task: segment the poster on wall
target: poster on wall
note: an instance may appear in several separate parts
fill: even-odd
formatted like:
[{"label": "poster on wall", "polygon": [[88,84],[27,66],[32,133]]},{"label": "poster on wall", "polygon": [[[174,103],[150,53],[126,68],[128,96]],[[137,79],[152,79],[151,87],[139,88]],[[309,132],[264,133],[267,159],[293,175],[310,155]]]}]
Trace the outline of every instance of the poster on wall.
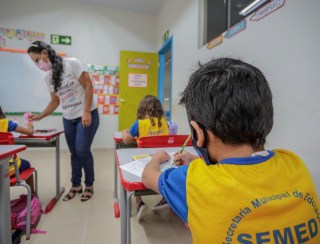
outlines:
[{"label": "poster on wall", "polygon": [[285,0],[274,0],[269,3],[265,5],[256,11],[254,15],[249,19],[252,21],[257,21],[263,18],[281,7],[284,6],[285,2]]},{"label": "poster on wall", "polygon": [[23,40],[25,37],[25,31],[23,30],[17,29],[16,32],[16,38],[20,40]]},{"label": "poster on wall", "polygon": [[0,48],[4,48],[5,46],[5,38],[4,38],[0,36]]},{"label": "poster on wall", "polygon": [[147,87],[148,81],[148,76],[149,75],[145,74],[129,73],[128,76],[128,86],[131,87],[139,87],[139,88],[143,87]]},{"label": "poster on wall", "polygon": [[101,114],[110,115],[114,114],[118,114],[119,100],[118,95],[119,97],[119,68],[116,66],[97,65],[87,64],[87,68],[91,78],[93,86],[93,97],[94,101],[97,105],[98,111]]},{"label": "poster on wall", "polygon": [[236,24],[230,28],[229,28],[227,32],[224,36],[226,38],[231,38],[242,31],[246,29],[246,25],[247,25],[246,19],[245,19],[241,21]]}]

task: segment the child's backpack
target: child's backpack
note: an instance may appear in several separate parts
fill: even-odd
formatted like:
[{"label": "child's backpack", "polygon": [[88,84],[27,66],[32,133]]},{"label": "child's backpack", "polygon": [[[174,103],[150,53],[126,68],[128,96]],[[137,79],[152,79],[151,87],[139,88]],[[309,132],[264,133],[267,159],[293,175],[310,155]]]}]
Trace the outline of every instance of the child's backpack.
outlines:
[{"label": "child's backpack", "polygon": [[[11,207],[11,225],[12,229],[17,229],[21,230],[25,232],[26,231],[27,209],[27,195],[25,194],[21,194],[19,199],[15,199],[10,201]],[[46,231],[37,230],[33,228],[41,216],[43,212],[40,200],[36,194],[32,194],[30,207],[31,215],[31,233],[46,233]]]}]

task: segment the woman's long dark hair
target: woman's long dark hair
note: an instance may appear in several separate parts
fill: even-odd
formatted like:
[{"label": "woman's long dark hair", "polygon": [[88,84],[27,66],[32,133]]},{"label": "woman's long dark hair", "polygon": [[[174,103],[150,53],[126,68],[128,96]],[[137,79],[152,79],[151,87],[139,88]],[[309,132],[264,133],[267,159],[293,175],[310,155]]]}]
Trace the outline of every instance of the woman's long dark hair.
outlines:
[{"label": "woman's long dark hair", "polygon": [[49,45],[44,42],[40,41],[36,41],[31,44],[27,51],[29,53],[34,53],[41,54],[42,51],[45,50],[47,51],[49,59],[52,64],[52,83],[54,87],[54,92],[56,92],[60,89],[62,76],[64,70],[63,69],[63,65],[62,58],[56,54],[55,50]]},{"label": "woman's long dark hair", "polygon": [[161,103],[158,99],[158,98],[152,95],[146,95],[141,101],[137,111],[137,119],[145,119],[145,115],[149,115],[151,122],[152,126],[155,126],[154,118],[158,118],[158,126],[160,127],[162,126],[161,119],[164,113],[162,107]]}]

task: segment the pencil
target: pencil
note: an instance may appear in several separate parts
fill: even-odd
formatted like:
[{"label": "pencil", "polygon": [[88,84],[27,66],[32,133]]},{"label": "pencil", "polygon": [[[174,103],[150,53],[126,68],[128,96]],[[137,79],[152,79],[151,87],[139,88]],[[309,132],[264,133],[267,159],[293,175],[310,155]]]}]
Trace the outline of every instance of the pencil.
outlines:
[{"label": "pencil", "polygon": [[[179,152],[179,154],[181,154],[188,143],[191,138],[191,135],[189,135],[184,143],[181,148]],[[174,160],[174,165],[176,165],[176,160]]]}]

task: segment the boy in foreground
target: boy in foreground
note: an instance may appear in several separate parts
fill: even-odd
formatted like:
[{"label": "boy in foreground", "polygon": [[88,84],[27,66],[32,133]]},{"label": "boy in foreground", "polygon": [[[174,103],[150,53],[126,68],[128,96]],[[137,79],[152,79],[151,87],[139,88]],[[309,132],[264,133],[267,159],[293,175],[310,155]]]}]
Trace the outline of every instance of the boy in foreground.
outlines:
[{"label": "boy in foreground", "polygon": [[175,159],[180,161],[181,167],[169,169],[161,174],[159,164],[169,159],[169,155],[163,151],[155,153],[143,172],[142,179],[145,186],[163,195],[170,206],[184,222],[188,223],[191,231],[194,244],[219,243],[302,243],[320,244],[320,208],[316,190],[310,174],[302,160],[292,152],[282,149],[268,150],[264,148],[266,137],[270,132],[273,124],[273,114],[272,95],[267,81],[261,71],[255,67],[239,60],[227,58],[219,58],[205,64],[192,74],[189,83],[182,94],[180,103],[185,105],[193,136],[193,145],[200,157],[185,152],[176,155]]}]

